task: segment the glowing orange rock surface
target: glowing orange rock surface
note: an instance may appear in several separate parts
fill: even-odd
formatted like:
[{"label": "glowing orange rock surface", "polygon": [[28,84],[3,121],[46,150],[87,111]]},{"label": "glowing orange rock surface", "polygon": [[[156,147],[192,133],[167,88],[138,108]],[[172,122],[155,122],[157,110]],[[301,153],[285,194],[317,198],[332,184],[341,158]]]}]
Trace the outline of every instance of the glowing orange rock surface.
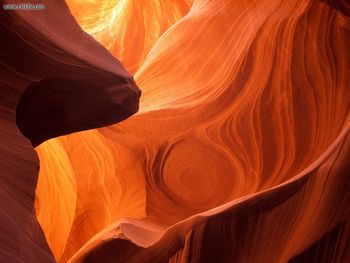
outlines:
[{"label": "glowing orange rock surface", "polygon": [[130,0],[94,1],[68,0],[68,5],[81,27],[103,45],[133,73],[142,93],[139,112],[128,120],[112,126],[78,133],[50,140],[37,147],[41,165],[36,195],[36,214],[57,261],[64,262],[299,262],[318,262],[325,258],[334,262],[346,262],[350,257],[349,225],[350,179],[350,23],[349,12],[329,3],[310,0],[264,0],[254,1],[208,0],[142,1]]}]

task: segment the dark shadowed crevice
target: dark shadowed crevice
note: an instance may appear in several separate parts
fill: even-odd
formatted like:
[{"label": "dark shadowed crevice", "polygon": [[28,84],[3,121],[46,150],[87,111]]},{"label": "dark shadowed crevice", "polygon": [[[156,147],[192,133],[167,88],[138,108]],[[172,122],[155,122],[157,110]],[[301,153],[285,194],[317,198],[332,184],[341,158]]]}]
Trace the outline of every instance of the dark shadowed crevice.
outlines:
[{"label": "dark shadowed crevice", "polygon": [[[290,260],[289,263],[310,263],[315,262],[319,263],[338,262],[349,262],[350,258],[349,248],[350,248],[349,226],[349,222],[344,222],[339,224],[320,238],[319,240],[315,242],[308,248]],[[346,226],[348,223],[348,227]]]},{"label": "dark shadowed crevice", "polygon": [[345,15],[349,17],[350,17],[350,1],[348,0],[321,0],[321,1],[326,3],[330,5],[332,7],[338,10],[344,14]]},{"label": "dark shadowed crevice", "polygon": [[28,138],[34,147],[51,138],[75,132],[114,124],[127,118],[138,111],[138,105],[140,94],[133,79],[128,79],[116,81],[114,76],[109,77],[85,79],[76,79],[52,78],[42,80],[29,85],[21,97],[16,110],[16,123],[22,134]]}]

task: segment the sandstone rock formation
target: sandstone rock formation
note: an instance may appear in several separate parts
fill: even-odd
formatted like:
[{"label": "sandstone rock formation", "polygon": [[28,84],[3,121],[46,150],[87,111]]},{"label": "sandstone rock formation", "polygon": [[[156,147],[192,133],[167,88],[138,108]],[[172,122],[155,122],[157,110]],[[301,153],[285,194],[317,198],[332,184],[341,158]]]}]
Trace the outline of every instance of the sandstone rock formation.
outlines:
[{"label": "sandstone rock formation", "polygon": [[[68,9],[62,1],[48,1],[46,12],[55,7],[56,13],[6,13],[1,24],[4,32],[19,32],[3,44],[1,50],[9,76],[1,91],[2,122],[10,126],[2,130],[4,141],[2,162],[7,172],[4,182],[26,187],[31,199],[22,197],[12,188],[8,188],[4,196],[26,201],[27,210],[19,223],[24,224],[33,213],[34,191],[38,163],[28,141],[20,133],[15,125],[15,111],[17,103],[17,124],[21,131],[36,145],[47,139],[35,149],[40,159],[40,169],[35,199],[36,216],[46,238],[48,246],[39,227],[34,239],[26,239],[25,246],[38,249],[25,252],[39,263],[54,259],[59,262],[343,262],[350,262],[350,176],[350,21],[348,1],[324,0],[236,0],[169,0],[159,1],[114,0],[98,1],[67,0]],[[71,98],[81,96],[80,107],[70,115],[71,119],[45,113],[56,102],[67,99],[65,113],[77,106]],[[31,89],[44,90],[59,87],[61,98],[48,104],[41,104],[40,96],[31,93]],[[117,124],[101,128],[126,118],[137,110],[139,92],[129,74],[92,37],[102,44],[135,75],[135,80],[142,91],[139,113]],[[32,55],[10,62],[9,51],[16,43]],[[11,206],[4,213],[8,220],[19,220]],[[106,98],[94,107],[88,107],[99,97]],[[15,243],[2,232],[1,237],[9,244]],[[85,90],[75,82],[80,80],[90,88]],[[99,128],[65,135],[86,128],[98,127]],[[31,175],[28,181],[20,180],[22,175]],[[118,99],[121,93],[127,97],[122,103]],[[37,116],[49,118],[42,124]],[[29,155],[19,155],[25,148]],[[109,108],[116,104],[115,112]]]},{"label": "sandstone rock formation", "polygon": [[[137,111],[140,92],[132,78],[117,60],[113,57],[87,33],[83,32],[70,14],[67,5],[62,1],[47,1],[45,11],[8,11],[1,8],[0,21],[1,42],[0,47],[1,62],[0,71],[1,76],[0,87],[0,174],[1,178],[0,197],[1,224],[0,237],[1,247],[0,262],[53,262],[54,258],[36,218],[34,208],[35,193],[39,169],[39,159],[33,147],[50,138],[77,131],[100,127],[117,122],[128,117]],[[58,234],[64,231],[63,226],[58,223],[55,227]],[[55,217],[55,214],[47,214],[48,217]],[[51,192],[49,187],[44,191]],[[51,211],[56,210],[56,205]],[[60,222],[64,225],[68,222]]]}]

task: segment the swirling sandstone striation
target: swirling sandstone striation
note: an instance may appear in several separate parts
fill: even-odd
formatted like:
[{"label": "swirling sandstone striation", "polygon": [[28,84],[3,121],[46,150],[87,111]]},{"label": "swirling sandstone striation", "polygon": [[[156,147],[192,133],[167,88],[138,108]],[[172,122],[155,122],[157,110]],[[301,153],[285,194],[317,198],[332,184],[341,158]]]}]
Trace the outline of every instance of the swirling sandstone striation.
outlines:
[{"label": "swirling sandstone striation", "polygon": [[[347,144],[334,147],[328,155],[324,153],[339,136],[348,120],[349,98],[346,94],[349,53],[345,44],[349,37],[348,18],[324,4],[305,1],[301,3],[260,1],[257,5],[240,2],[235,4],[216,1],[195,1],[189,14],[168,30],[156,44],[136,75],[144,93],[141,108],[142,113],[121,126],[69,136],[61,140],[72,166],[72,174],[79,178],[77,203],[80,203],[62,261],[67,260],[79,247],[83,246],[70,261],[136,261],[140,260],[159,261],[204,261],[213,257],[229,262],[233,258],[242,262],[257,260],[264,262],[313,257],[317,261],[319,256],[311,253],[314,246],[335,229],[339,232],[335,240],[340,239],[336,259],[341,260],[348,244],[341,239],[347,232],[348,209],[346,204],[347,196],[342,191],[349,185],[343,174],[347,173],[346,158],[334,157],[337,147],[347,156]],[[84,244],[100,228],[113,222],[118,221]],[[190,216],[218,206],[218,208],[195,217],[205,219],[195,220]],[[141,221],[121,218],[126,216],[148,218]],[[334,163],[345,165],[343,169],[329,169]],[[307,169],[313,162],[320,159],[319,166]],[[90,185],[93,177],[98,178],[98,185]],[[92,193],[100,197],[95,201],[88,196]],[[90,170],[84,167],[85,160],[89,160]],[[41,155],[43,160],[52,152],[48,151]],[[45,205],[41,203],[36,209],[40,212]],[[173,227],[166,229],[180,220],[185,220]],[[332,245],[327,245],[325,250],[333,250]],[[42,222],[51,222],[42,215]],[[227,237],[227,230],[235,232]],[[47,176],[44,169],[40,178]],[[43,194],[38,190],[39,201]],[[330,219],[328,214],[338,214]],[[275,226],[281,224],[282,231]],[[53,204],[58,200],[50,199]]]},{"label": "swirling sandstone striation", "polygon": [[[37,145],[50,138],[77,131],[104,126],[125,119],[137,111],[140,92],[132,78],[117,60],[91,37],[80,29],[63,1],[46,1],[46,9],[42,11],[8,11],[1,9],[0,19],[1,47],[0,51],[1,61],[0,72],[1,76],[0,87],[0,164],[1,187],[0,195],[1,227],[0,235],[1,243],[0,262],[54,262],[54,257],[48,246],[34,213],[34,201],[39,169],[39,161],[32,145]],[[67,175],[44,188],[48,193],[54,184],[61,192],[59,198],[63,198],[57,206],[45,209],[46,215],[55,220],[57,212],[61,212],[60,205],[64,206],[68,220],[56,225],[52,231],[56,233],[69,232],[76,204],[74,178]],[[61,173],[68,174],[72,171],[67,158],[62,163],[62,170],[55,170],[58,179]],[[56,148],[50,153],[65,156],[65,149]],[[50,165],[47,158],[42,167]],[[65,240],[57,238],[61,245]],[[55,162],[54,156],[50,161]],[[10,1],[11,5],[17,1]],[[9,1],[3,1],[6,5]]]},{"label": "swirling sandstone striation", "polygon": [[[67,1],[81,26],[124,62],[135,74],[135,79],[143,91],[139,114],[117,125],[70,135],[48,141],[36,148],[41,160],[41,167],[36,195],[36,213],[56,260],[62,262],[320,262],[346,262],[350,260],[349,225],[350,211],[349,180],[350,92],[350,19],[346,1],[282,0],[233,1],[227,0],[194,0],[189,10],[190,1],[138,1],[108,1],[89,9],[78,9],[80,1]],[[88,59],[96,53],[86,54],[79,58]],[[143,31],[147,24],[153,30]]]},{"label": "swirling sandstone striation", "polygon": [[128,70],[133,73],[141,66],[150,50],[161,35],[172,25],[189,11],[190,4],[193,0],[154,0],[150,1],[128,0],[112,0],[96,1],[74,0],[67,0],[70,10],[84,30],[90,34],[103,45],[110,50],[112,54],[119,58]]},{"label": "swirling sandstone striation", "polygon": [[[162,232],[154,230],[151,224],[126,220],[113,228],[109,227],[94,238],[74,256],[70,262],[118,262],[273,262],[302,262],[303,258],[309,262],[347,262],[349,258],[349,252],[350,244],[348,238],[350,233],[349,222],[350,208],[348,204],[350,196],[347,190],[350,185],[348,175],[350,168],[348,161],[350,145],[350,125],[347,125],[331,146],[316,160],[308,167],[289,180],[270,189],[242,197],[202,213],[197,214],[182,221]],[[315,250],[313,246],[320,246],[325,239],[332,241],[323,245],[322,251]],[[332,238],[328,237],[332,233]],[[124,237],[119,239],[115,237]]]},{"label": "swirling sandstone striation", "polygon": [[315,261],[347,262],[349,258],[349,193],[349,125],[350,81],[349,77],[350,53],[349,46],[350,26],[346,11],[317,1],[207,1],[194,1],[189,14],[179,21],[162,36],[136,74],[136,79],[143,91],[140,114],[117,126],[101,129],[102,134],[118,145],[128,145],[137,154],[142,149],[144,173],[146,180],[146,219],[141,221],[126,219],[116,222],[94,237],[69,262],[225,262],[260,262]]},{"label": "swirling sandstone striation", "polygon": [[[141,149],[136,151],[129,147],[129,143],[113,145],[111,141],[96,130],[89,131],[51,140],[36,148],[42,162],[37,190],[36,211],[39,222],[47,232],[48,242],[58,260],[65,262],[92,237],[106,226],[119,219],[126,217],[141,218],[145,217],[146,190],[142,164],[144,154]],[[116,40],[125,40],[128,44],[125,49],[111,49],[123,62],[129,70],[133,70],[132,61],[128,62],[127,57],[132,55],[141,60],[136,63],[141,63],[145,55],[162,32],[188,10],[188,5],[183,1],[177,1],[179,7],[171,1],[148,2],[140,5],[133,1],[126,4],[125,9],[120,10],[124,16],[131,12],[130,24],[121,23],[122,19],[118,18],[118,23],[110,25],[111,14],[112,10],[108,1],[93,8],[80,8],[82,3],[67,1],[79,22],[85,21],[82,27],[107,46],[110,35],[125,32],[136,37],[134,38],[114,36]],[[69,190],[69,197],[77,201],[75,208],[68,213],[65,205],[68,198],[59,198],[67,189],[77,189],[74,193]],[[71,222],[72,215],[74,219],[71,225],[71,230],[56,232],[53,227],[61,222]],[[48,216],[49,211],[56,207],[55,217]],[[48,186],[53,184],[57,186],[49,192],[46,190]],[[92,29],[96,27],[104,29],[100,34]],[[133,48],[140,44],[144,45],[140,50]],[[144,24],[148,27],[146,31],[140,30]],[[118,25],[122,27],[126,26],[128,30],[118,29]],[[98,24],[105,20],[108,25]],[[84,16],[84,12],[88,13],[92,17]],[[144,18],[140,20],[140,13],[144,14]],[[160,27],[159,20],[164,22]],[[67,182],[63,186],[62,181]],[[99,38],[103,36],[107,39]]]},{"label": "swirling sandstone striation", "polygon": [[[79,155],[88,150],[95,178],[113,180],[113,184],[102,182],[86,191],[86,186],[92,179],[92,172],[78,183],[78,201],[88,206],[80,206],[62,261],[79,262],[211,262],[215,259],[221,262],[285,262],[289,260],[322,260],[315,247],[321,247],[337,263],[347,259],[348,242],[349,197],[346,191],[348,187],[349,155],[348,132],[350,95],[348,91],[350,54],[348,43],[350,36],[349,20],[345,11],[320,1],[216,1],[196,0],[188,14],[174,24],[159,38],[134,76],[143,91],[139,114],[118,125],[61,139],[69,157],[76,178],[84,178],[84,172]],[[98,202],[89,198],[89,191],[103,196]],[[139,21],[126,19],[123,26],[138,25]],[[331,234],[334,245],[326,242]],[[100,227],[100,234],[93,234]],[[84,28],[84,20],[78,19]]]}]

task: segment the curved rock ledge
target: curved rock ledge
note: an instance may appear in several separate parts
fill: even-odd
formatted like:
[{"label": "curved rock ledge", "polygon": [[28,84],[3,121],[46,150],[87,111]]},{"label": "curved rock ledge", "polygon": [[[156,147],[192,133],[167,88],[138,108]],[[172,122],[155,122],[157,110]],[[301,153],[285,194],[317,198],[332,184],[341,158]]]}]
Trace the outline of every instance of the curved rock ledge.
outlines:
[{"label": "curved rock ledge", "polygon": [[[140,93],[132,77],[110,53],[80,28],[70,13],[64,1],[53,1],[45,1],[46,9],[41,11],[14,11],[0,10],[0,33],[1,37],[0,50],[0,138],[0,215],[0,262],[53,262],[54,258],[49,248],[35,215],[34,206],[35,192],[39,169],[39,160],[33,147],[51,138],[65,134],[112,124],[122,120],[137,112]],[[2,4],[11,3],[20,3],[20,1],[2,1]]]}]

